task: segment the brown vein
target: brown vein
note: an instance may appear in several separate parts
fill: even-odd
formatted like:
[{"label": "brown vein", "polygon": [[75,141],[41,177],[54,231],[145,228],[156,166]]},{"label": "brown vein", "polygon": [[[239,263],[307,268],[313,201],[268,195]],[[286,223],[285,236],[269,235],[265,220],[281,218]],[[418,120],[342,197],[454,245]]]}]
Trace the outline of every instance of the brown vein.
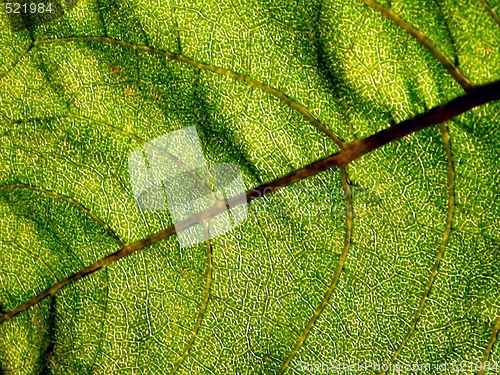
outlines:
[{"label": "brown vein", "polygon": [[251,86],[259,89],[270,94],[279,99],[303,116],[319,130],[329,137],[340,147],[345,146],[346,143],[337,135],[328,128],[309,112],[309,110],[285,94],[276,89],[246,75],[224,68],[210,65],[193,60],[181,54],[177,54],[147,46],[138,45],[115,39],[103,36],[97,37],[72,37],[40,40],[33,41],[33,46],[45,44],[68,42],[103,42],[117,45],[130,49],[142,51],[146,53],[160,55],[170,59],[175,60],[193,67],[203,70],[210,71],[217,74],[227,76],[247,83]]},{"label": "brown vein", "polygon": [[465,92],[469,92],[473,87],[469,80],[463,74],[458,67],[453,64],[440,49],[419,30],[404,20],[390,9],[383,6],[374,0],[363,0],[365,4],[373,9],[378,11],[388,19],[392,21],[410,35],[416,39],[435,56],[438,61],[448,70],[451,75],[464,90]]},{"label": "brown vein", "polygon": [[[425,286],[423,295],[409,327],[402,341],[388,363],[392,365],[397,358],[412,335],[415,331],[417,325],[429,296],[430,292],[438,273],[440,264],[444,255],[451,231],[455,201],[455,174],[451,149],[449,132],[445,123],[444,122],[440,124],[440,128],[445,150],[447,162],[447,175],[448,197],[448,206],[447,215],[443,237],[432,268],[431,273]],[[385,375],[387,371],[383,371],[380,375]],[[392,366],[388,366],[390,369]]]},{"label": "brown vein", "polygon": [[0,186],[0,191],[4,191],[17,188],[30,190],[43,193],[44,194],[67,202],[79,209],[104,229],[116,242],[122,246],[125,244],[110,226],[84,206],[72,198],[64,195],[41,187],[33,186],[21,183],[9,184],[11,185]]},{"label": "brown vein", "polygon": [[316,322],[318,318],[325,308],[339,281],[344,265],[346,261],[351,242],[353,222],[352,197],[351,187],[348,182],[347,168],[345,166],[340,167],[341,179],[346,198],[346,231],[343,249],[342,251],[330,285],[326,291],[321,301],[315,310],[312,316],[307,323],[301,334],[298,338],[294,347],[279,369],[278,374],[279,375],[283,374],[286,370],[294,357],[299,351]]},{"label": "brown vein", "polygon": [[491,333],[490,338],[486,347],[485,351],[481,360],[481,368],[477,375],[483,375],[485,372],[489,357],[494,344],[496,341],[498,334],[500,330],[500,316],[498,316],[496,320],[495,324]]},{"label": "brown vein", "polygon": [[484,85],[475,87],[470,94],[458,97],[442,106],[435,107],[426,112],[385,129],[371,136],[348,143],[345,149],[312,163],[275,180],[269,183],[263,184],[240,195],[230,198],[226,203],[218,201],[208,209],[185,219],[174,226],[161,230],[145,238],[134,243],[124,245],[122,249],[115,252],[48,288],[22,305],[0,316],[0,323],[33,306],[46,297],[55,294],[58,290],[67,285],[111,264],[119,259],[145,248],[175,233],[176,227],[180,230],[209,219],[225,211],[230,207],[234,207],[257,197],[262,197],[277,190],[334,167],[341,167],[382,146],[425,128],[441,123],[480,105],[496,100],[500,100],[500,80]]},{"label": "brown vein", "polygon": [[[180,367],[189,354],[192,347],[197,336],[199,330],[201,326],[202,322],[209,300],[211,291],[212,275],[213,266],[212,263],[212,247],[210,239],[205,241],[207,249],[207,259],[206,280],[206,284],[203,299],[198,315],[192,335],[182,355],[179,360],[175,363],[174,367],[170,373],[170,375],[174,375]],[[202,223],[206,239],[208,237],[208,224],[206,221]]]},{"label": "brown vein", "polygon": [[487,11],[493,19],[497,24],[499,27],[500,25],[500,19],[494,8],[491,7],[486,0],[479,0],[479,1]]}]

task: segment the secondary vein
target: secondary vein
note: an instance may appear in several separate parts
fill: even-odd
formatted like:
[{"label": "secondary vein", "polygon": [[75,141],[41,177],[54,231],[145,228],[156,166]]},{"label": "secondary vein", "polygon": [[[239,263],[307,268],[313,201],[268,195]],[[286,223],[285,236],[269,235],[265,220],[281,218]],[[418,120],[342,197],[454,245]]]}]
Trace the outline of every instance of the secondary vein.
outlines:
[{"label": "secondary vein", "polygon": [[450,74],[464,90],[466,92],[470,92],[473,88],[472,84],[456,65],[454,65],[442,51],[429,39],[419,30],[410,24],[390,9],[383,6],[374,0],[363,0],[365,4],[376,10],[388,19],[392,21],[402,29],[417,40],[434,55],[439,62],[448,70]]},{"label": "secondary vein", "polygon": [[228,207],[235,207],[257,197],[262,197],[280,188],[288,186],[309,177],[337,166],[341,167],[386,144],[428,127],[448,120],[473,108],[495,100],[500,100],[500,80],[488,84],[475,87],[469,94],[455,98],[443,106],[435,107],[426,112],[385,129],[371,136],[348,143],[345,149],[310,164],[275,180],[269,183],[263,184],[240,195],[231,198],[225,203],[219,200],[206,210],[187,218],[173,226],[159,231],[137,242],[125,245],[122,249],[115,252],[63,280],[58,282],[20,306],[13,309],[0,317],[1,323],[29,308],[48,296],[54,294],[61,288],[104,267],[122,258],[162,240],[176,232],[176,228],[180,230],[209,219],[227,210]]},{"label": "secondary vein", "polygon": [[181,54],[177,54],[148,46],[135,44],[104,36],[95,36],[93,37],[70,37],[53,39],[37,40],[33,42],[33,46],[45,44],[68,42],[103,42],[117,45],[130,49],[142,51],[146,53],[160,55],[170,59],[175,60],[193,67],[203,70],[230,77],[248,83],[251,87],[256,87],[270,94],[279,99],[306,118],[312,124],[336,143],[341,148],[347,144],[339,136],[327,127],[318,119],[304,106],[280,91],[249,76],[228,69],[207,64],[193,60]]}]

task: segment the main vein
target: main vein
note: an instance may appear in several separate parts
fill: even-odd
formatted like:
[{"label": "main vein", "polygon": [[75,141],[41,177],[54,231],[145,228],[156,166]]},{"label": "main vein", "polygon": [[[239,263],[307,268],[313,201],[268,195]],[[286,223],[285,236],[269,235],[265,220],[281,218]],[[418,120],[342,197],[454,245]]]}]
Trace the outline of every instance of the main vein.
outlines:
[{"label": "main vein", "polygon": [[58,282],[20,306],[13,309],[0,317],[0,323],[33,306],[46,297],[54,294],[63,287],[113,263],[117,260],[160,241],[176,232],[176,228],[180,230],[209,219],[221,213],[226,211],[227,207],[234,207],[270,193],[277,189],[291,185],[309,177],[337,166],[341,167],[386,144],[428,127],[448,120],[473,108],[495,100],[500,100],[500,80],[481,86],[475,87],[469,94],[455,98],[443,106],[435,107],[426,112],[385,129],[371,136],[348,143],[343,150],[319,160],[268,183],[263,184],[240,195],[231,198],[225,203],[219,200],[206,210],[187,218],[173,226],[159,231],[146,238],[130,244],[74,274],[63,280]]}]

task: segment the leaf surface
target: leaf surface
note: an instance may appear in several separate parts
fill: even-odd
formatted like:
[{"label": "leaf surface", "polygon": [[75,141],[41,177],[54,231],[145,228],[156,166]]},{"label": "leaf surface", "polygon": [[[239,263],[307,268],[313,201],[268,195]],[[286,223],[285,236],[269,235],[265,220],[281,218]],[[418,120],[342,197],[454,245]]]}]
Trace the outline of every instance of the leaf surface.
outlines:
[{"label": "leaf surface", "polygon": [[[461,373],[478,373],[481,361],[500,362],[499,345],[494,345],[500,312],[499,204],[500,104],[493,101],[437,126],[427,128],[376,150],[340,169],[329,169],[249,203],[247,220],[230,232],[199,245],[181,249],[174,234],[71,283],[0,325],[0,374],[230,374],[313,373],[323,366],[367,364],[366,373],[380,373],[382,365],[432,365],[419,373],[442,374],[434,365],[456,363]],[[0,16],[0,292],[0,313],[11,311],[58,282],[117,251],[173,224],[168,211],[140,211],[133,198],[127,163],[130,152],[157,137],[194,124],[207,161],[238,165],[248,190],[290,173],[343,148],[346,143],[361,139],[464,94],[464,87],[431,49],[369,1],[244,1],[115,1],[82,1],[57,19],[19,32],[11,31],[6,14]],[[500,28],[494,16],[498,1],[408,1],[379,3],[424,35],[472,86],[500,80]]]}]

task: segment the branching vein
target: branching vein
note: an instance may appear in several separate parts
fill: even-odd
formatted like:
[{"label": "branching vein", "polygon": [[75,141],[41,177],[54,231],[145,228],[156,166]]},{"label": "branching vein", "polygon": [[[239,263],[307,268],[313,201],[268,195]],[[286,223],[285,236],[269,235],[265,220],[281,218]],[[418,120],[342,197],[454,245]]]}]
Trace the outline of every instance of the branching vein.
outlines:
[{"label": "branching vein", "polygon": [[339,281],[344,265],[346,261],[351,242],[353,222],[352,197],[352,193],[351,188],[348,182],[347,171],[346,167],[340,167],[341,179],[346,199],[346,231],[343,249],[342,251],[330,285],[326,291],[321,301],[315,310],[312,316],[305,326],[294,347],[278,371],[278,375],[283,374],[286,370],[294,357],[300,349],[313,327],[318,318],[328,303]]},{"label": "branching vein", "polygon": [[59,193],[41,187],[33,186],[21,183],[14,184],[6,185],[4,186],[0,186],[0,191],[5,191],[13,189],[26,189],[39,192],[57,199],[59,199],[67,202],[79,209],[104,229],[116,242],[122,246],[125,244],[110,226],[104,222],[104,221],[81,204],[72,198]]},{"label": "branching vein", "polygon": [[[207,259],[206,280],[206,284],[203,299],[191,338],[184,350],[183,354],[175,364],[169,375],[174,375],[180,367],[189,354],[192,347],[197,336],[199,330],[201,326],[202,322],[209,300],[211,291],[212,275],[213,266],[212,263],[212,247],[210,239],[205,241],[207,250]],[[208,238],[208,223],[203,221],[203,226],[206,238]]]},{"label": "branching vein", "polygon": [[497,24],[499,27],[500,25],[500,18],[496,12],[494,8],[492,8],[486,0],[479,0],[479,1],[487,11],[493,19]]},{"label": "branching vein", "polygon": [[187,218],[173,226],[159,231],[137,242],[125,245],[122,249],[113,253],[63,280],[58,282],[20,306],[0,316],[0,323],[5,321],[33,306],[46,297],[54,294],[63,287],[113,263],[122,258],[162,240],[176,232],[176,228],[180,230],[209,219],[227,210],[228,206],[233,207],[243,204],[257,196],[262,197],[281,187],[285,187],[326,170],[336,167],[341,167],[382,146],[430,126],[441,123],[480,105],[496,100],[500,100],[500,80],[481,86],[475,87],[470,94],[455,98],[443,106],[435,107],[428,111],[413,118],[387,128],[371,136],[348,143],[345,149],[310,164],[275,180],[269,183],[263,184],[242,194],[229,199],[226,203],[219,201],[206,210]]},{"label": "branching vein", "polygon": [[410,35],[416,39],[433,54],[440,63],[448,70],[451,75],[464,90],[466,92],[470,92],[473,87],[470,81],[464,75],[458,67],[452,63],[440,49],[419,30],[404,20],[390,9],[384,7],[375,0],[363,0],[365,4],[378,11],[387,18],[392,21]]},{"label": "branching vein", "polygon": [[[440,126],[443,141],[447,160],[447,168],[448,204],[447,215],[442,240],[438,251],[429,277],[424,289],[424,293],[410,325],[403,339],[388,363],[392,365],[397,358],[412,335],[415,332],[417,324],[420,318],[439,270],[439,267],[444,255],[451,231],[453,217],[453,213],[455,205],[455,174],[452,156],[449,131],[444,121]],[[380,375],[385,375],[387,371],[383,371]],[[392,366],[388,366],[390,369]]]},{"label": "branching vein", "polygon": [[482,358],[481,361],[481,368],[477,375],[483,375],[485,372],[489,357],[494,344],[496,341],[498,334],[500,330],[500,316],[498,316],[492,331],[486,348]]},{"label": "branching vein", "polygon": [[44,44],[71,42],[103,42],[117,45],[130,49],[142,51],[146,53],[160,55],[170,59],[175,60],[199,69],[230,77],[242,81],[247,82],[250,86],[258,88],[276,97],[295,110],[303,116],[319,130],[333,140],[340,147],[345,145],[345,142],[336,134],[309,112],[309,110],[285,94],[276,89],[246,75],[227,69],[207,64],[193,60],[181,54],[177,54],[147,46],[139,45],[103,36],[98,36],[94,37],[72,37],[40,40],[33,41],[33,46]]}]

